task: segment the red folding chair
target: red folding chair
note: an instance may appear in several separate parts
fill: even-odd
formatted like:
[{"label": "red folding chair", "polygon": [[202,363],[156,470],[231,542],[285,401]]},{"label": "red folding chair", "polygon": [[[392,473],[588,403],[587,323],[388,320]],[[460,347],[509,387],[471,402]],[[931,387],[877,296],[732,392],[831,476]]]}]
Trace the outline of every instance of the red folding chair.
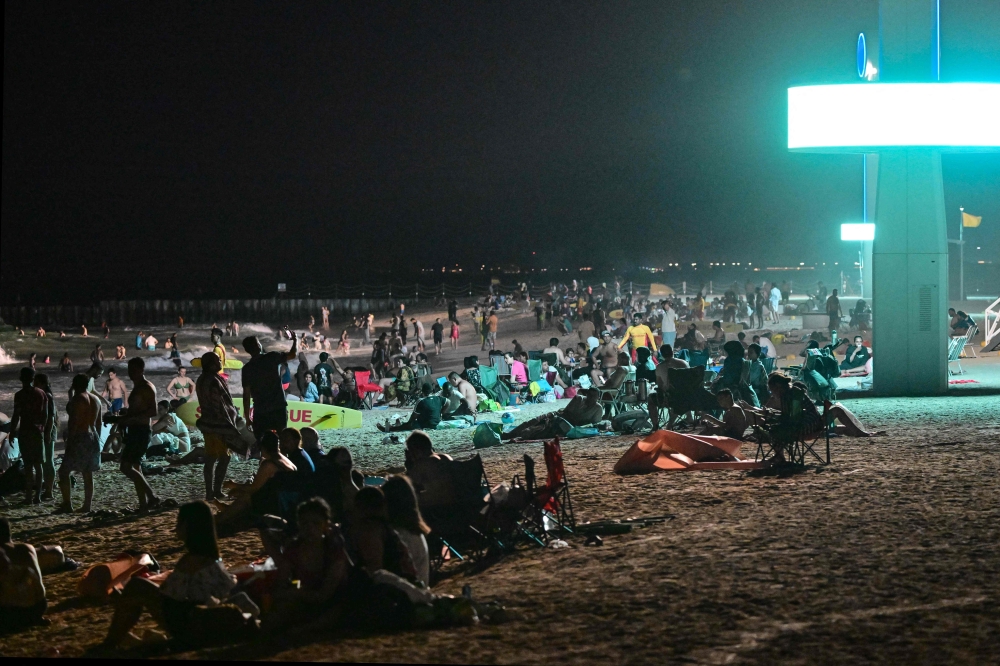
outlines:
[{"label": "red folding chair", "polygon": [[533,536],[534,540],[545,543],[549,537],[545,525],[546,519],[556,525],[559,530],[572,533],[575,526],[575,517],[572,506],[559,439],[555,439],[544,443],[544,454],[547,472],[547,478],[544,485],[538,487],[535,472],[535,463],[529,455],[524,455],[526,488],[531,501],[524,513],[525,519],[522,527]]},{"label": "red folding chair", "polygon": [[374,399],[377,394],[381,393],[382,389],[380,385],[369,383],[371,371],[362,371],[356,370],[354,374],[357,387],[358,395],[361,401],[361,405],[363,409],[373,409]]}]

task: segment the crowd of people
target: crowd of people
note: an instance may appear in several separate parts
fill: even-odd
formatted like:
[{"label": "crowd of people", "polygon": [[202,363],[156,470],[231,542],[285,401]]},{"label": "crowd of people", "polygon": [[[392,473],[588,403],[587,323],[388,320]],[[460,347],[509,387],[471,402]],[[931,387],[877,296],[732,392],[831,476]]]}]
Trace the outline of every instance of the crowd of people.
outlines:
[{"label": "crowd of people", "polygon": [[[764,315],[777,322],[786,293],[776,284],[734,286],[710,304],[702,296],[649,298],[622,291],[620,283],[595,287],[572,283],[532,298],[526,284],[512,294],[491,293],[471,310],[472,326],[489,363],[467,356],[463,369],[434,382],[430,354],[441,355],[446,335],[457,350],[461,326],[457,301],[448,302],[448,319],[435,318],[428,337],[424,322],[400,309],[376,338],[372,314],[354,321],[372,352],[367,367],[341,365],[333,354],[351,351],[346,328],[335,350],[312,319],[306,332],[277,331],[290,348],[267,352],[256,335],[242,339],[249,360],[241,369],[243,408],[238,410],[231,394],[224,337],[239,335],[236,321],[211,332],[212,350],[200,356],[201,373],[194,382],[182,366],[167,384],[168,399],[160,400],[139,356],[127,361],[130,391],[115,366],[106,368],[101,345],[95,347],[88,372],[74,375],[67,407],[66,449],[58,473],[54,467],[57,415],[46,376],[24,367],[12,420],[3,428],[18,440],[25,465],[25,503],[53,500],[56,478],[62,498],[58,511],[73,512],[71,476],[81,475],[84,485],[83,513],[95,510],[93,474],[102,466],[101,427],[110,424],[121,440],[117,469],[134,486],[139,514],[178,505],[154,494],[140,463],[152,446],[172,454],[172,463],[203,465],[205,500],[180,506],[176,530],[186,552],[162,583],[134,578],[123,590],[104,643],[108,649],[127,644],[142,612],[149,612],[171,636],[182,637],[225,622],[245,625],[249,634],[306,626],[341,626],[361,618],[386,617],[385,609],[412,617],[414,607],[432,607],[439,600],[430,590],[428,527],[421,516],[421,492],[436,462],[448,457],[434,452],[429,433],[454,418],[473,421],[482,411],[545,399],[570,399],[564,407],[504,430],[502,439],[540,439],[607,422],[614,398],[629,383],[642,384],[641,396],[653,430],[665,426],[742,439],[766,431],[779,461],[785,443],[828,426],[853,437],[872,435],[843,405],[818,399],[806,376],[825,369],[834,348],[810,344],[798,379],[773,370],[777,349],[764,327]],[[384,432],[408,432],[403,474],[389,477],[380,487],[367,485],[346,447],[324,451],[314,428],[288,428],[288,400],[358,407],[367,395],[375,402],[413,408],[408,418],[377,424]],[[217,533],[252,526],[260,531],[261,547],[278,568],[272,605],[263,611],[249,599],[220,560]],[[7,618],[15,605],[25,618],[41,618],[46,607],[39,550],[10,544],[9,526],[0,549],[0,584],[9,586],[16,576],[27,591],[12,604],[0,604],[0,616]],[[548,346],[533,352],[513,339],[510,350],[500,349],[501,312],[531,313],[531,302],[538,330],[553,329]],[[860,334],[854,337],[837,369],[848,374],[871,363],[871,353]],[[196,398],[204,446],[195,446],[176,409]],[[252,479],[240,484],[226,478],[232,454],[260,459]],[[714,368],[711,382],[686,385],[678,375],[699,365]],[[824,296],[832,330],[839,328],[841,313],[836,291]],[[726,323],[759,323],[756,334],[741,331],[729,340]],[[321,350],[317,364],[309,364],[305,350]],[[149,336],[138,334],[136,345],[148,348]],[[323,310],[321,328],[329,330],[329,311]],[[59,368],[74,372],[68,354]],[[167,342],[176,357],[176,335]]]}]

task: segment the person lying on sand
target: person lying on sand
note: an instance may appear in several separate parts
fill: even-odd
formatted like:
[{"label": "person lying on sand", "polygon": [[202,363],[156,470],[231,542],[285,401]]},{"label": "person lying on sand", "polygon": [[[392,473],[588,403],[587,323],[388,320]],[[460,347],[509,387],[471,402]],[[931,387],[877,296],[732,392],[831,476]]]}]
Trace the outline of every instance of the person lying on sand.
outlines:
[{"label": "person lying on sand", "polygon": [[725,411],[722,421],[708,414],[702,415],[701,422],[705,426],[701,434],[722,436],[742,440],[748,425],[748,418],[740,404],[735,403],[733,394],[730,389],[726,388],[720,390],[716,395],[719,406]]},{"label": "person lying on sand", "polygon": [[7,554],[8,559],[21,561],[21,554],[26,554],[30,548],[34,552],[41,574],[46,575],[68,571],[74,571],[80,567],[80,563],[66,556],[61,546],[53,545],[34,546],[17,542],[13,542],[11,529],[9,521],[6,517],[0,517],[0,549]]},{"label": "person lying on sand", "polygon": [[603,407],[599,404],[600,392],[597,388],[590,388],[574,398],[570,402],[565,408],[539,416],[519,425],[509,432],[502,433],[501,438],[507,440],[518,438],[531,439],[542,439],[562,435],[555,428],[556,420],[562,418],[573,426],[584,426],[599,422],[603,419],[604,413]]}]

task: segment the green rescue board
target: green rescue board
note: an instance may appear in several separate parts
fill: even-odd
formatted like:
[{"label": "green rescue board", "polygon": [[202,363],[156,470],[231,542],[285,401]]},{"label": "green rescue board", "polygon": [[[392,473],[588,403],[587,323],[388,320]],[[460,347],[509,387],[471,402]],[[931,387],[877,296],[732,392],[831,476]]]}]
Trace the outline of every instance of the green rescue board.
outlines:
[{"label": "green rescue board", "polygon": [[[362,424],[362,415],[360,411],[348,409],[331,405],[290,401],[287,405],[288,426],[297,428],[310,427],[319,430],[349,428],[360,428]],[[201,414],[200,406],[197,401],[190,401],[179,407],[176,412],[179,418],[188,426],[196,426],[197,421]],[[243,398],[234,398],[233,402],[241,415],[243,411]]]}]

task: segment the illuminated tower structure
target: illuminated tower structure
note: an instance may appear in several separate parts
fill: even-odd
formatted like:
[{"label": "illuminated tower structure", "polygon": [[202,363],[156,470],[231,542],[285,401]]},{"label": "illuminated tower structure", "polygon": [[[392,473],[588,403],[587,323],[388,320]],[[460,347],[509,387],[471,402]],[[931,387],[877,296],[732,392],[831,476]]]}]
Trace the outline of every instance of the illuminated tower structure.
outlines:
[{"label": "illuminated tower structure", "polygon": [[873,325],[874,391],[881,395],[935,395],[947,392],[948,298],[948,251],[941,160],[942,151],[979,151],[1000,149],[1000,84],[940,83],[940,0],[880,0],[879,82],[846,85],[808,86],[789,89],[789,147],[790,151],[878,153],[876,207],[874,213],[876,228],[873,249]]}]

